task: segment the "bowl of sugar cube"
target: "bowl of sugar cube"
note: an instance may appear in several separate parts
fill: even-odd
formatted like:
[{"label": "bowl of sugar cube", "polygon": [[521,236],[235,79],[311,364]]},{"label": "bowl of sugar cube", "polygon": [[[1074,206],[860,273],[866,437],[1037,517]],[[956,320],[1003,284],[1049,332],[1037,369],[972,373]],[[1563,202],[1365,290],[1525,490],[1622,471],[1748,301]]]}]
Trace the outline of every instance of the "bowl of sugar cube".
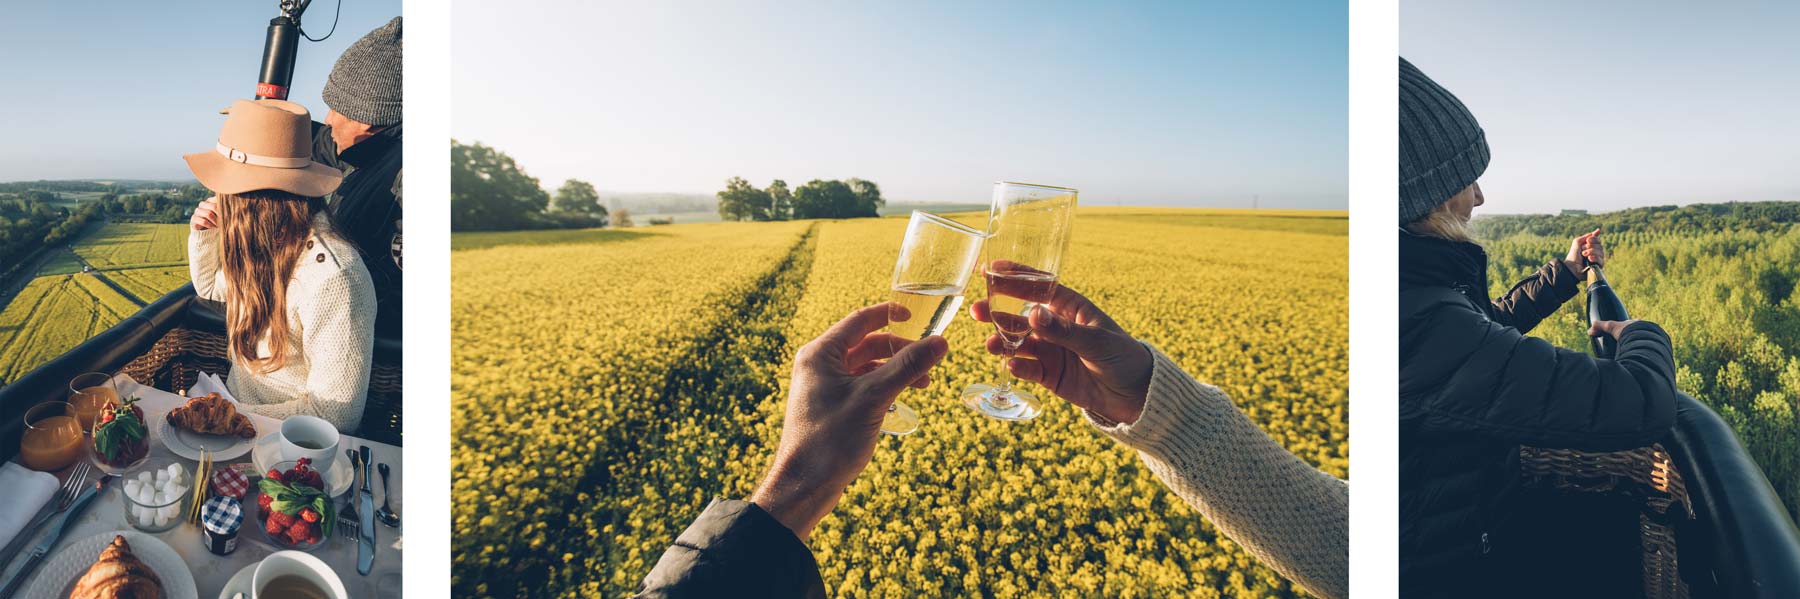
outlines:
[{"label": "bowl of sugar cube", "polygon": [[185,520],[193,483],[189,474],[180,463],[170,460],[152,460],[125,475],[122,493],[126,520],[133,527],[144,532],[157,533],[172,529]]}]

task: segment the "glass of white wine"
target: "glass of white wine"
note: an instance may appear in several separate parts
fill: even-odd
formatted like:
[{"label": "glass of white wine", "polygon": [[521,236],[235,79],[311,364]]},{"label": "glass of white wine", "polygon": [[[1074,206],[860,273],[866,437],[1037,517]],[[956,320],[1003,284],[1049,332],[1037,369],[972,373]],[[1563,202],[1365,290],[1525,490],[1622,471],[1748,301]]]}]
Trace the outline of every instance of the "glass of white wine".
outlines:
[{"label": "glass of white wine", "polygon": [[983,268],[988,290],[989,313],[1004,346],[999,385],[977,383],[964,388],[961,400],[972,409],[993,418],[1015,421],[1031,420],[1041,414],[1041,402],[1034,394],[1014,387],[1014,379],[1005,366],[1032,331],[1027,318],[1032,307],[1052,301],[1071,233],[1078,193],[1076,189],[1000,181],[994,185]]},{"label": "glass of white wine", "polygon": [[[912,211],[893,274],[887,332],[909,343],[934,335],[941,335],[962,304],[963,291],[979,260],[983,233],[977,229],[940,216],[920,211]],[[897,400],[891,404],[881,427],[884,433],[902,435],[916,431],[919,418],[915,411]]]}]

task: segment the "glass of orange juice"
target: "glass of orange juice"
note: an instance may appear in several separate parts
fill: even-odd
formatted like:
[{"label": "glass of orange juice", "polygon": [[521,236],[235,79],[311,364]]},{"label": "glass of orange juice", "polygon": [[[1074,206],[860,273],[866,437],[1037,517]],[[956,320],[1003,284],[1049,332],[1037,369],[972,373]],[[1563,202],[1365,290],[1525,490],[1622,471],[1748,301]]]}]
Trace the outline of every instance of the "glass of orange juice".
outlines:
[{"label": "glass of orange juice", "polygon": [[35,405],[26,412],[19,456],[21,462],[28,468],[48,472],[60,470],[82,458],[85,452],[84,435],[70,402],[52,401]]},{"label": "glass of orange juice", "polygon": [[104,405],[108,403],[118,404],[120,399],[111,376],[104,373],[93,372],[80,375],[71,380],[69,402],[73,414],[79,422],[80,428],[84,433],[91,431],[97,416]]}]

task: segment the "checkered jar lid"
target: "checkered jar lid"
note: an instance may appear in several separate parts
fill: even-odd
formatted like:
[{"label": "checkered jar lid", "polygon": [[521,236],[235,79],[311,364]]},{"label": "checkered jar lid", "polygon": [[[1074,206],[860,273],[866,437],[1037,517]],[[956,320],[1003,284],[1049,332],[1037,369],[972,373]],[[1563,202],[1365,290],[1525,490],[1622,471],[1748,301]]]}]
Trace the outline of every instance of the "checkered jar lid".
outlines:
[{"label": "checkered jar lid", "polygon": [[236,533],[242,524],[243,516],[241,503],[235,498],[223,495],[212,497],[203,505],[201,514],[203,524],[207,530],[216,534],[230,535]]},{"label": "checkered jar lid", "polygon": [[210,479],[214,495],[224,496],[242,500],[249,489],[249,481],[245,474],[232,468],[220,468],[213,473]]}]

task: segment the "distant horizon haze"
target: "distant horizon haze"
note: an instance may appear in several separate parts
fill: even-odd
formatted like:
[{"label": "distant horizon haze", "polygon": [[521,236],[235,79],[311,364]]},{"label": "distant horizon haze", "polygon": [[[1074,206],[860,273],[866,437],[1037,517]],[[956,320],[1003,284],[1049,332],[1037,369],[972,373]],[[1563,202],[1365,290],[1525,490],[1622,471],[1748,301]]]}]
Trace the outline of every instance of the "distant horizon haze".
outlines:
[{"label": "distant horizon haze", "polygon": [[1669,0],[1602,0],[1574,3],[1545,0],[1440,0],[1404,2],[1400,12],[1400,54],[1460,99],[1478,119],[1488,138],[1492,159],[1480,182],[1488,203],[1476,213],[1554,213],[1566,208],[1606,211],[1642,206],[1740,201],[1800,201],[1795,139],[1800,139],[1800,37],[1792,33],[1800,18],[1800,3],[1692,3]]},{"label": "distant horizon haze", "polygon": [[1070,186],[1124,203],[1247,206],[1260,194],[1262,207],[1344,209],[1347,205],[1347,5],[1046,5],[1038,3],[853,5],[816,2],[739,4],[580,2],[564,0],[521,5],[459,1],[453,26],[454,138],[503,150],[550,191],[572,177],[602,188],[718,190],[734,175],[761,187],[778,177],[794,187],[813,179],[863,178],[880,184],[885,196],[922,201],[986,202],[992,182],[1001,178]]}]

